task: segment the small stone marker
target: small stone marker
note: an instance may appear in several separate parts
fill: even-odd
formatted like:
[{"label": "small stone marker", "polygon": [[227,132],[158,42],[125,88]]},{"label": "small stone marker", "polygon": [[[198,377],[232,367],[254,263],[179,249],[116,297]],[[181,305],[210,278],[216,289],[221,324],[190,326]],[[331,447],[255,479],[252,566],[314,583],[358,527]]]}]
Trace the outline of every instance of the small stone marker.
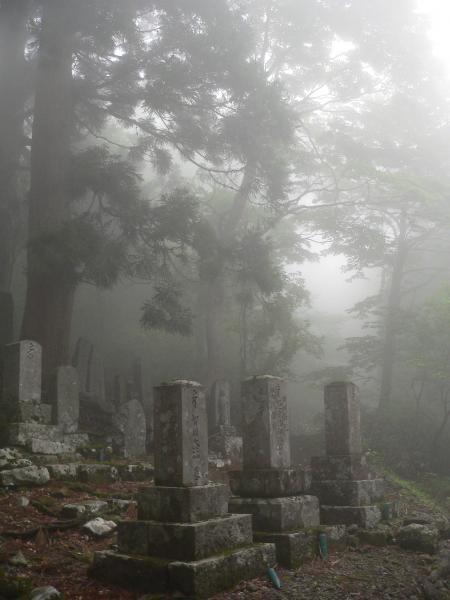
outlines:
[{"label": "small stone marker", "polygon": [[16,343],[7,345],[5,349],[5,361],[3,387],[3,399],[9,403],[30,402],[39,402],[41,399],[41,376],[42,354],[41,346],[37,342],[26,340]]},{"label": "small stone marker", "polygon": [[243,453],[244,468],[255,469],[290,468],[290,450],[287,399],[285,382],[280,378],[265,375],[251,378],[244,381],[242,387],[243,409],[244,418],[243,429],[244,444]]},{"label": "small stone marker", "polygon": [[76,369],[71,366],[62,366],[57,369],[55,389],[54,409],[55,419],[56,423],[61,427],[65,433],[74,433],[78,431],[79,411],[79,394],[78,377]]},{"label": "small stone marker", "polygon": [[155,388],[155,450],[155,484],[169,486],[184,486],[205,485],[208,481],[208,448],[205,394],[200,384],[186,380],[177,380]]},{"label": "small stone marker", "polygon": [[138,400],[131,400],[122,405],[117,413],[114,417],[114,422],[117,428],[123,436],[123,452],[125,458],[133,458],[145,455],[146,451],[146,420],[143,408]]},{"label": "small stone marker", "polygon": [[361,453],[360,407],[357,392],[357,388],[354,383],[338,382],[325,386],[325,427],[326,449],[328,455],[336,455],[357,454]]}]

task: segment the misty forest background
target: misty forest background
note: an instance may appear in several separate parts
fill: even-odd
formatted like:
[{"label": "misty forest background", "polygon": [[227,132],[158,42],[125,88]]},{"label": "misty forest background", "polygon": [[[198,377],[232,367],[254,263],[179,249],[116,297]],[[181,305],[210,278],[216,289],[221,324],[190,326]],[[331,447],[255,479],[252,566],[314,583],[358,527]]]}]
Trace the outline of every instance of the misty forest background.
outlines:
[{"label": "misty forest background", "polygon": [[[57,365],[70,363],[77,337],[88,336],[103,353],[109,379],[139,356],[153,385],[173,377],[192,378],[208,386],[219,377],[231,380],[234,392],[234,418],[239,425],[239,382],[248,375],[266,373],[288,377],[293,430],[300,451],[320,437],[323,383],[352,378],[361,388],[368,444],[405,471],[431,470],[448,473],[450,466],[450,84],[428,38],[429,23],[412,0],[87,0],[0,0],[0,289],[14,292],[16,338],[38,340],[44,347],[44,387]],[[340,306],[335,280],[362,278],[363,297],[348,315],[339,310],[320,311],[310,300],[302,269],[328,280],[328,306]],[[337,255],[345,270],[332,274],[322,265],[325,256]]]}]

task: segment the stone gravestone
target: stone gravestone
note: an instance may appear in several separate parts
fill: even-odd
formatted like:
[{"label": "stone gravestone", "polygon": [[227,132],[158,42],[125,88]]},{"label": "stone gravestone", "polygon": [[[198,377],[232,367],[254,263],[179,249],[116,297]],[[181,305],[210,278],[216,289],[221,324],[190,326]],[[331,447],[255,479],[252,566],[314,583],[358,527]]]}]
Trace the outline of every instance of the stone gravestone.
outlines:
[{"label": "stone gravestone", "polygon": [[235,427],[231,425],[231,393],[229,381],[223,380],[218,380],[213,385],[211,389],[208,406],[209,410],[208,418],[209,438],[209,449],[221,459],[225,461],[227,465],[239,466],[242,462],[242,438],[237,435]]},{"label": "stone gravestone", "polygon": [[326,386],[324,391],[326,456],[314,457],[311,461],[313,484],[313,490],[320,498],[322,523],[329,525],[345,525],[356,524],[363,527],[375,526],[381,518],[380,510],[376,504],[383,500],[384,486],[383,480],[375,478],[371,475],[365,459],[361,452],[360,407],[357,387],[353,383],[337,382]]},{"label": "stone gravestone", "polygon": [[242,395],[244,420],[243,433],[243,448],[244,462],[243,471],[230,471],[230,488],[237,497],[232,497],[229,508],[231,512],[252,514],[256,540],[276,543],[278,563],[288,568],[296,568],[303,562],[314,557],[316,541],[308,529],[319,526],[320,521],[319,502],[317,497],[305,494],[309,488],[310,482],[308,473],[300,469],[292,469],[290,465],[290,456],[288,410],[285,382],[278,377],[262,376],[248,379],[242,383]]},{"label": "stone gravestone", "polygon": [[78,375],[76,369],[71,366],[62,366],[57,368],[54,397],[54,420],[62,429],[65,433],[74,433],[78,431],[79,415],[79,392]]},{"label": "stone gravestone", "polygon": [[275,550],[272,544],[253,544],[250,515],[227,515],[228,490],[225,485],[208,483],[207,442],[207,423],[204,391],[198,383],[180,380],[159,386],[155,391],[155,486],[142,489],[138,495],[138,520],[120,522],[118,529],[118,552],[104,551],[95,553],[92,571],[96,577],[122,585],[132,585],[133,589],[143,593],[180,592],[188,597],[209,598],[217,592],[230,588],[243,579],[250,579],[264,574],[275,561]]},{"label": "stone gravestone", "polygon": [[41,347],[37,342],[26,340],[5,346],[4,359],[4,370],[2,400],[2,408],[7,422],[36,422],[48,424],[51,420],[51,405],[41,404],[41,382],[42,352]]},{"label": "stone gravestone", "polygon": [[77,371],[79,382],[79,390],[81,394],[88,394],[89,390],[88,384],[89,380],[89,368],[93,347],[92,343],[84,338],[79,338],[77,342],[73,360],[73,364]]},{"label": "stone gravestone", "polygon": [[113,421],[116,428],[120,433],[121,439],[121,445],[123,449],[123,454],[125,458],[135,458],[145,455],[146,451],[146,420],[144,411],[139,401],[135,400],[130,400],[122,405],[114,416]]},{"label": "stone gravestone", "polygon": [[156,485],[177,486],[205,485],[208,481],[208,451],[206,410],[205,395],[200,384],[190,382],[186,384],[161,386],[155,389],[155,446],[158,450],[155,454],[155,481]]}]

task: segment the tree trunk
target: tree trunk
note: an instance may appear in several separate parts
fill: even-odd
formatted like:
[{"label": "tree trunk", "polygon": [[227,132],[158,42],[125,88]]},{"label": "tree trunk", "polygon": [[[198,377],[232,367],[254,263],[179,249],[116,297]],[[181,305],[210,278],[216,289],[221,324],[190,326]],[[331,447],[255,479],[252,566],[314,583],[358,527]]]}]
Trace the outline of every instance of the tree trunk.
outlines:
[{"label": "tree trunk", "polygon": [[382,359],[381,381],[379,403],[379,411],[383,414],[388,410],[391,404],[392,387],[394,370],[397,351],[397,339],[399,331],[399,316],[401,305],[401,299],[402,295],[401,291],[406,261],[408,254],[408,247],[406,237],[407,222],[404,214],[401,218],[399,234],[399,239],[397,251],[395,256],[388,300],[386,311],[384,339]]},{"label": "tree trunk", "polygon": [[22,327],[22,338],[34,339],[43,346],[43,365],[44,387],[56,366],[67,363],[69,358],[70,329],[75,288],[63,251],[62,229],[70,219],[70,207],[66,192],[66,179],[70,150],[70,136],[72,120],[72,39],[68,14],[69,0],[46,0],[43,7],[42,29],[39,50],[32,140],[28,259],[26,304]]},{"label": "tree trunk", "polygon": [[19,165],[23,150],[24,137],[23,130],[24,108],[27,95],[25,49],[27,34],[26,26],[30,4],[30,0],[2,0],[0,4],[0,291],[10,291],[13,268],[21,223],[18,187]]}]

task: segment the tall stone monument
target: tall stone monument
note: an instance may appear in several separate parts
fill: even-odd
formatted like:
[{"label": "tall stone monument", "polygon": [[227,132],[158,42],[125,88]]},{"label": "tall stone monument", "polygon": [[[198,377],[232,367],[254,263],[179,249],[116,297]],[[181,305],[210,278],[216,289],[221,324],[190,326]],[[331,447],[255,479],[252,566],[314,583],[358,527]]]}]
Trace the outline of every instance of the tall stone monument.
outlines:
[{"label": "tall stone monument", "polygon": [[241,465],[242,461],[242,437],[238,436],[235,427],[231,425],[231,394],[229,381],[224,380],[218,380],[212,386],[209,398],[208,411],[209,450],[230,465],[237,466]]},{"label": "tall stone monument", "polygon": [[120,522],[118,530],[118,552],[104,551],[95,553],[92,572],[95,576],[119,584],[132,585],[134,589],[145,593],[171,591],[197,598],[207,598],[217,592],[231,587],[240,581],[262,575],[275,561],[275,547],[271,544],[253,544],[251,516],[227,514],[228,504],[228,491],[226,485],[209,483],[208,476],[207,422],[204,390],[199,384],[183,379],[159,386],[155,391],[155,486],[142,489],[138,496],[138,520]]},{"label": "tall stone monument", "polygon": [[314,496],[306,495],[310,483],[308,473],[300,469],[291,469],[288,412],[285,382],[280,378],[268,376],[251,377],[242,383],[242,396],[244,420],[243,429],[243,471],[230,472],[230,484],[232,492],[238,497],[231,497],[229,508],[232,513],[252,513],[255,537],[258,541],[275,542],[277,550],[277,561],[288,568],[295,568],[305,561],[313,557],[315,549],[315,537],[307,530],[319,526],[319,500]]},{"label": "tall stone monument", "polygon": [[374,478],[370,472],[362,452],[360,421],[360,405],[357,388],[353,383],[337,382],[326,386],[324,391],[326,456],[314,457],[311,461],[313,483],[312,488],[319,497],[321,504],[321,520],[324,525],[343,525],[356,524],[363,527],[370,527],[376,525],[382,516],[377,503],[383,501],[384,483],[382,479]]}]

